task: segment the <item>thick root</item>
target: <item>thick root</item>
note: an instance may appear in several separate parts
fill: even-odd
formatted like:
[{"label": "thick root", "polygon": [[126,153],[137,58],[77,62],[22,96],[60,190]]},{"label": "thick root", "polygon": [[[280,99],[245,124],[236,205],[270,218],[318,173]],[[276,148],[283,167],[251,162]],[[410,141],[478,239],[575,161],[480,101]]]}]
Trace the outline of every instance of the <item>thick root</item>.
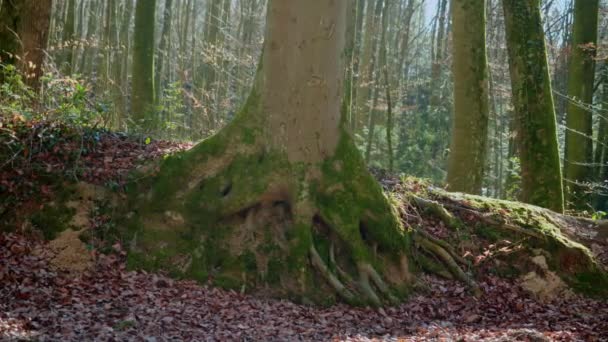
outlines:
[{"label": "thick root", "polygon": [[315,246],[310,246],[310,254],[311,262],[315,269],[320,272],[325,279],[342,298],[349,303],[354,303],[355,297],[353,293],[345,287],[342,283],[329,269],[316,250]]},{"label": "thick root", "polygon": [[428,252],[438,257],[453,276],[467,285],[474,295],[479,296],[481,295],[481,290],[476,282],[461,269],[450,253],[449,253],[442,247],[431,240],[421,235],[415,235],[413,240]]},{"label": "thick root", "polygon": [[427,212],[441,220],[448,227],[454,229],[458,229],[462,224],[457,218],[448,211],[446,209],[441,203],[431,200],[426,199],[413,195],[408,196],[416,206],[421,209]]}]

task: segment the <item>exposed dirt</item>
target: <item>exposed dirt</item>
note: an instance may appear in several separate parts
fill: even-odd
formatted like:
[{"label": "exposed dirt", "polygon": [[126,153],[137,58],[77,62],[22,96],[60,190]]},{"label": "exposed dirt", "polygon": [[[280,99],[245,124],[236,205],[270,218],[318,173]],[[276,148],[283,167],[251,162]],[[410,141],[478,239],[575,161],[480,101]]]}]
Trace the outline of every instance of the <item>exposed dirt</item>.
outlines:
[{"label": "exposed dirt", "polygon": [[86,271],[92,270],[94,266],[94,255],[79,238],[80,231],[74,231],[69,229],[60,233],[58,237],[48,242],[48,250],[42,247],[37,248],[38,253],[44,254],[48,251],[50,255],[46,256],[49,262],[49,266],[54,270],[67,272],[73,275],[79,275]]}]

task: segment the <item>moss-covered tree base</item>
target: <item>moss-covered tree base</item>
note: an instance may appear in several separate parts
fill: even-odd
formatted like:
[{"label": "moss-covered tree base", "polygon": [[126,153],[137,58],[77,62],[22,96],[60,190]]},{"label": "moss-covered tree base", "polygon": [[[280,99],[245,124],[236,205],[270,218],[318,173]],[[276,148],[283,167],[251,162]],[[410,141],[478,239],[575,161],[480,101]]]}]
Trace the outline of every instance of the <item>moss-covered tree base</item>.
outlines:
[{"label": "moss-covered tree base", "polygon": [[158,172],[155,176],[147,176],[130,190],[130,205],[127,222],[130,246],[129,263],[132,267],[152,270],[163,269],[175,276],[191,278],[225,287],[314,302],[332,302],[339,298],[348,302],[378,305],[396,301],[406,293],[411,284],[409,259],[410,233],[402,227],[392,206],[379,185],[366,168],[349,136],[344,133],[334,156],[319,164],[290,161],[287,154],[261,144],[259,138],[263,133],[255,121],[239,118],[217,135],[201,143],[189,151],[170,157],[151,173]]}]

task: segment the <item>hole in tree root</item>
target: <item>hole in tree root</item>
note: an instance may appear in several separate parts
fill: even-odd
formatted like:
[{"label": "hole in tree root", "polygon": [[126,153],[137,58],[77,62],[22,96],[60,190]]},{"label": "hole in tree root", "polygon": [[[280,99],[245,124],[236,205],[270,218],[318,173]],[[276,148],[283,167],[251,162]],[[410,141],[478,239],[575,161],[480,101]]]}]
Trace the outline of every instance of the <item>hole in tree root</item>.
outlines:
[{"label": "hole in tree root", "polygon": [[361,221],[360,220],[359,227],[359,232],[362,240],[366,242],[370,241],[369,240],[369,231],[365,222]]},{"label": "hole in tree root", "polygon": [[222,197],[227,197],[230,193],[232,190],[232,182],[229,182],[222,188],[221,193]]},{"label": "hole in tree root", "polygon": [[319,215],[315,215],[313,218],[313,227],[316,233],[323,237],[328,238],[330,238],[331,232],[330,228],[327,224]]},{"label": "hole in tree root", "polygon": [[373,237],[371,232],[369,228],[369,224],[362,219],[359,224],[359,230],[360,236],[362,240],[372,251],[374,256],[378,256],[379,254],[383,254],[388,251],[386,251],[381,244],[378,243],[378,240]]},{"label": "hole in tree root", "polygon": [[283,217],[291,217],[291,213],[292,213],[291,209],[291,205],[286,201],[274,201],[272,205],[274,210],[278,213]]}]

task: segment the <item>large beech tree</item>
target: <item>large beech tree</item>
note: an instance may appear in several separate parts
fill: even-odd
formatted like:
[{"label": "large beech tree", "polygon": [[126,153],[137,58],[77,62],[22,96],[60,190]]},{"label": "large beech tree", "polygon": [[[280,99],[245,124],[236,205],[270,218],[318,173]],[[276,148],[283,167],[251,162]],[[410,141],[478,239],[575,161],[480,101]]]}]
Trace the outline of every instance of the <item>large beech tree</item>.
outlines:
[{"label": "large beech tree", "polygon": [[[165,161],[149,192],[141,193],[132,227],[137,227],[130,260],[180,270],[197,278],[206,278],[215,268],[214,280],[225,285],[261,278],[264,282],[279,282],[281,290],[315,299],[321,284],[327,284],[345,300],[379,304],[396,296],[409,285],[408,258],[409,238],[379,185],[368,171],[347,130],[341,112],[343,89],[343,50],[345,43],[346,1],[293,1],[271,0],[268,5],[264,52],[252,91],[244,108],[226,128],[186,153]],[[348,286],[349,280],[337,277],[336,268],[328,266],[326,257],[331,254],[337,264],[356,279],[357,286]],[[180,266],[173,264],[185,250],[191,253]],[[315,272],[323,276],[320,284]]]},{"label": "large beech tree", "polygon": [[454,77],[454,120],[448,165],[448,171],[447,180],[450,190],[477,194],[481,193],[486,152],[488,117],[488,77],[486,55],[485,12],[485,0],[453,0],[452,7],[453,62],[452,68]]},{"label": "large beech tree", "polygon": [[503,4],[511,80],[517,139],[521,166],[522,190],[521,201],[551,209],[558,212],[563,212],[564,206],[561,168],[558,148],[555,111],[548,69],[544,34],[542,25],[539,0],[503,0]]}]

